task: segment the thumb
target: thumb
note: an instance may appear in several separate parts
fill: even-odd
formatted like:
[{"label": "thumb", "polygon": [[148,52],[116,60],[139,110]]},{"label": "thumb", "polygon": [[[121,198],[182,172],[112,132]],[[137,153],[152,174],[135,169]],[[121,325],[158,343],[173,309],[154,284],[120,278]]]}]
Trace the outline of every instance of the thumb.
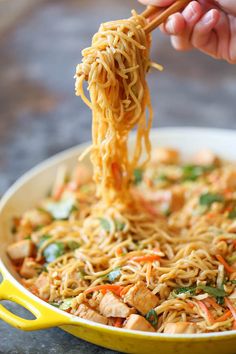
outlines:
[{"label": "thumb", "polygon": [[137,0],[140,2],[144,5],[151,5],[159,7],[164,7],[168,6],[174,2],[176,1],[174,0]]}]

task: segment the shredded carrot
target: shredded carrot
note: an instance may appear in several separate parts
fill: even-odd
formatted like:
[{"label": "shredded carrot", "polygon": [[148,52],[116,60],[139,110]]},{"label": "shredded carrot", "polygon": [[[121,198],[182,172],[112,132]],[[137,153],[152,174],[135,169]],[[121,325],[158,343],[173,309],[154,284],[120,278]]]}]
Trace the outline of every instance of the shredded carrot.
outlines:
[{"label": "shredded carrot", "polygon": [[213,323],[214,321],[213,315],[212,314],[207,307],[203,301],[197,301],[199,306],[204,314],[205,314],[209,323]]},{"label": "shredded carrot", "polygon": [[209,297],[205,299],[204,298],[204,303],[211,305],[215,310],[220,310],[223,308],[218,304],[217,303],[213,298]]},{"label": "shredded carrot", "polygon": [[152,254],[154,255],[151,255],[139,256],[131,258],[131,260],[138,262],[153,262],[158,260],[158,261],[160,260],[160,256],[156,255]]},{"label": "shredded carrot", "polygon": [[226,312],[221,316],[215,319],[214,322],[222,322],[226,320],[232,316],[231,311],[229,310]]},{"label": "shredded carrot", "polygon": [[108,284],[103,284],[105,285],[100,285],[89,288],[84,291],[85,294],[88,294],[95,291],[102,291],[103,293],[107,293],[105,292],[110,291],[119,296],[120,296],[121,291],[125,288],[123,286]]},{"label": "shredded carrot", "polygon": [[232,314],[232,317],[233,315],[235,322],[236,320],[236,310],[231,301],[227,298],[225,298],[225,302],[227,307],[228,307]]},{"label": "shredded carrot", "polygon": [[233,240],[232,243],[234,247],[235,249],[236,247],[236,240]]},{"label": "shredded carrot", "polygon": [[114,323],[114,327],[121,328],[122,326],[123,321],[122,318],[118,317],[118,319],[117,317]]},{"label": "shredded carrot", "polygon": [[220,254],[218,254],[215,256],[220,263],[223,264],[223,265],[225,269],[228,273],[232,273],[236,271],[236,269],[230,266]]},{"label": "shredded carrot", "polygon": [[216,217],[217,214],[212,212],[210,212],[206,215],[208,219],[212,219],[212,218]]},{"label": "shredded carrot", "polygon": [[65,188],[65,185],[61,185],[61,186],[57,188],[55,192],[54,191],[53,199],[57,201],[60,199]]},{"label": "shredded carrot", "polygon": [[123,253],[122,248],[120,247],[116,249],[116,252],[118,256],[121,256]]}]

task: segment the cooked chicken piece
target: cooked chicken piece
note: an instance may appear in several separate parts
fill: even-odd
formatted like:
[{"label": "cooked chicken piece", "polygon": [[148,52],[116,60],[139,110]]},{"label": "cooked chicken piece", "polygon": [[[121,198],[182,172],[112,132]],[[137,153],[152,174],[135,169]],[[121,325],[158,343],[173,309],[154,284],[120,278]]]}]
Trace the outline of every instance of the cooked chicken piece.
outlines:
[{"label": "cooked chicken piece", "polygon": [[22,240],[17,242],[16,242],[8,246],[7,251],[8,254],[10,258],[14,261],[20,261],[24,259],[25,257],[29,257],[33,255],[34,253],[35,247],[31,240]]},{"label": "cooked chicken piece", "polygon": [[35,280],[35,285],[38,289],[40,298],[47,300],[49,298],[50,292],[50,287],[49,278],[47,274],[48,273],[43,272],[43,274],[42,272],[36,281]]},{"label": "cooked chicken piece", "polygon": [[175,186],[171,191],[171,195],[170,210],[173,212],[178,210],[183,207],[185,200],[185,196],[184,189],[180,186]]},{"label": "cooked chicken piece", "polygon": [[196,165],[207,166],[215,165],[219,163],[219,159],[212,151],[208,149],[205,149],[200,151],[193,157],[193,161]]},{"label": "cooked chicken piece", "polygon": [[42,267],[37,263],[32,258],[27,257],[25,258],[20,270],[20,275],[25,278],[29,279],[37,276],[39,272]]},{"label": "cooked chicken piece", "polygon": [[175,323],[168,323],[166,324],[164,329],[164,333],[174,334],[189,333],[189,334],[196,333],[197,331],[197,327],[195,323],[187,322],[177,322]]},{"label": "cooked chicken piece", "polygon": [[155,330],[147,320],[143,317],[139,315],[135,314],[131,314],[127,320],[124,326],[124,328],[129,329],[142,331],[155,332]]},{"label": "cooked chicken piece", "polygon": [[130,288],[126,294],[124,296],[124,302],[128,303],[130,306],[134,306],[141,314],[146,315],[152,308],[156,307],[158,303],[158,299],[156,295],[155,295],[147,288],[145,283],[141,281],[139,281],[139,282]]},{"label": "cooked chicken piece", "polygon": [[231,233],[236,233],[236,221],[234,221],[228,226],[227,231]]},{"label": "cooked chicken piece", "polygon": [[179,160],[179,153],[177,150],[169,148],[165,148],[162,147],[154,149],[152,155],[151,160],[153,163],[162,164],[177,164]]},{"label": "cooked chicken piece", "polygon": [[33,209],[24,213],[24,215],[21,221],[21,225],[22,224],[29,222],[33,227],[42,226],[48,225],[52,220],[52,218],[50,214],[45,211],[37,209]]},{"label": "cooked chicken piece", "polygon": [[219,182],[222,188],[231,189],[235,189],[236,187],[236,171],[229,170],[231,171],[226,171],[223,175],[220,181]]},{"label": "cooked chicken piece", "polygon": [[130,314],[135,313],[134,309],[129,307],[125,304],[116,296],[112,293],[111,292],[107,292],[103,297],[99,305],[99,310],[101,314],[107,317],[116,317],[127,318]]},{"label": "cooked chicken piece", "polygon": [[86,305],[84,304],[80,304],[79,307],[75,313],[75,315],[76,315],[84,319],[90,320],[95,322],[103,324],[107,324],[108,323],[108,319],[105,317],[101,315],[97,312],[90,308]]}]

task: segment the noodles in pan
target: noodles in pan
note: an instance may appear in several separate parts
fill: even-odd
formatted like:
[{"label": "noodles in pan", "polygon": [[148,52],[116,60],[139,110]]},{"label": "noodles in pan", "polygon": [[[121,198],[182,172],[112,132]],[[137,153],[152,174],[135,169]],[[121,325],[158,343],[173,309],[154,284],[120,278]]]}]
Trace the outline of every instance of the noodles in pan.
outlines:
[{"label": "noodles in pan", "polygon": [[[170,148],[158,148],[151,152],[149,134],[152,118],[149,93],[145,77],[150,66],[160,67],[151,63],[149,57],[150,38],[144,33],[145,19],[134,13],[130,19],[103,24],[93,39],[91,47],[83,51],[83,61],[76,69],[76,91],[91,108],[93,113],[92,134],[92,145],[89,150],[94,174],[81,161],[71,174],[62,166],[58,171],[51,195],[40,202],[37,207],[14,219],[13,228],[15,242],[8,247],[8,253],[21,277],[25,286],[38,296],[53,305],[82,318],[112,326],[143,331],[173,333],[195,333],[230,330],[236,327],[236,167],[231,163],[223,161],[212,152],[207,150],[200,152],[187,163],[182,160],[178,151]],[[133,156],[129,159],[128,144],[129,132],[136,127],[136,142]],[[84,95],[83,81],[88,81],[90,100]],[[142,155],[145,150],[147,158],[142,160]]]}]

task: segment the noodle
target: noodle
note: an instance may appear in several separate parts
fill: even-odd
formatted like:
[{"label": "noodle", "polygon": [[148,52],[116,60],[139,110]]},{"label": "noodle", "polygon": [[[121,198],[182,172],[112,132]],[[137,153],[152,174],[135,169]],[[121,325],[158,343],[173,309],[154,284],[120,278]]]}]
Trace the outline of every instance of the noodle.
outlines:
[{"label": "noodle", "polygon": [[[94,170],[94,179],[97,190],[97,196],[109,203],[119,200],[123,202],[129,197],[128,188],[133,176],[133,171],[140,159],[143,143],[149,159],[151,148],[149,137],[153,114],[151,106],[149,92],[145,78],[147,72],[151,64],[149,56],[150,37],[145,35],[144,28],[146,20],[133,12],[133,17],[128,20],[113,21],[101,25],[98,32],[93,36],[92,46],[82,51],[84,61],[76,67],[76,92],[92,110],[93,116],[92,133],[93,147],[90,155]],[[135,126],[137,130],[136,144],[133,158],[129,162],[127,142],[129,133]],[[83,80],[88,80],[88,88],[90,93],[91,103],[83,93]]]},{"label": "noodle", "polygon": [[[130,19],[110,22],[103,24],[93,38],[92,46],[83,51],[83,62],[76,67],[76,92],[92,110],[92,145],[86,153],[90,152],[94,175],[80,162],[70,176],[63,166],[58,171],[51,195],[39,203],[38,207],[28,211],[14,221],[15,242],[8,247],[8,254],[15,264],[25,286],[38,296],[49,303],[75,315],[104,324],[132,329],[170,333],[195,333],[235,329],[236,303],[236,167],[207,151],[199,153],[187,166],[181,161],[178,151],[168,148],[160,148],[151,152],[149,137],[152,119],[150,97],[145,77],[150,66],[160,68],[149,60],[150,37],[145,35],[144,28],[146,20],[134,13]],[[129,133],[136,128],[136,141],[132,160],[128,158],[128,143]],[[87,79],[91,102],[83,92],[83,83]],[[145,151],[147,159],[141,160]]]}]

